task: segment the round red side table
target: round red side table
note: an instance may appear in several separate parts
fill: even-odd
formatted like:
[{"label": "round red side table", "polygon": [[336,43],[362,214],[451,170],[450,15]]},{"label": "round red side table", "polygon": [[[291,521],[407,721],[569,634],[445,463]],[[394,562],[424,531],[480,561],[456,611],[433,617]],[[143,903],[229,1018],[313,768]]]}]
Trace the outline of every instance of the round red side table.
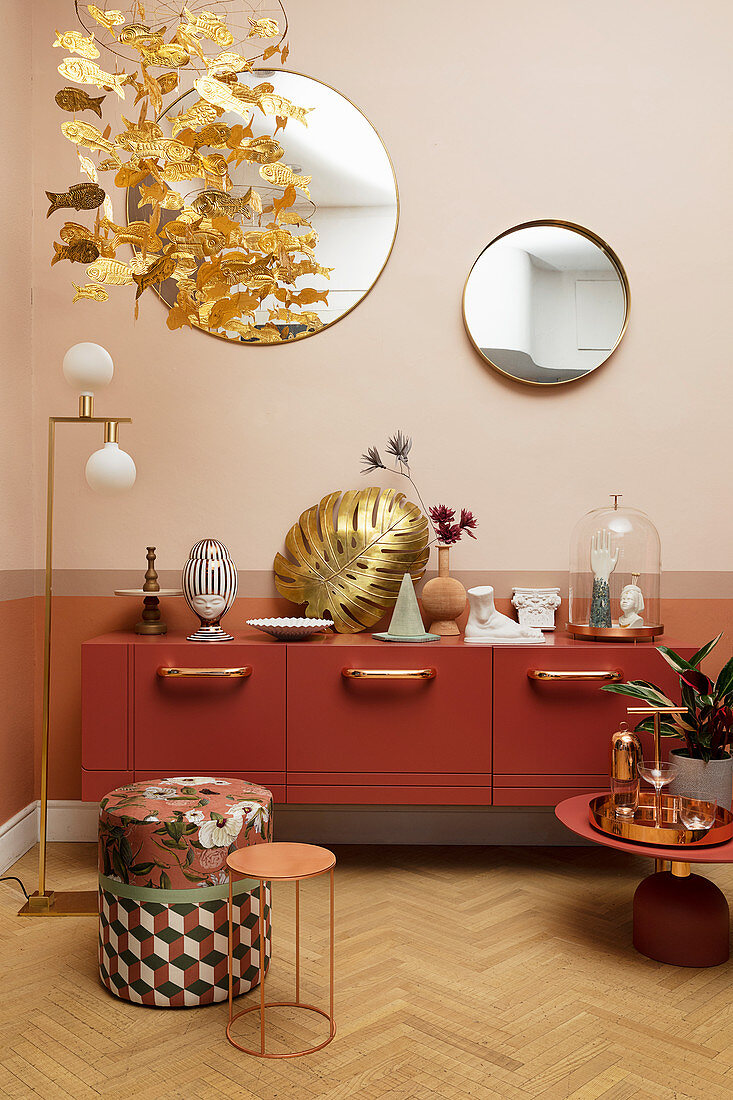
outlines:
[{"label": "round red side table", "polygon": [[556,816],[565,826],[578,835],[599,844],[635,855],[645,856],[655,860],[655,872],[642,881],[636,889],[633,904],[633,945],[639,952],[654,960],[678,966],[705,967],[720,965],[729,959],[730,920],[728,903],[719,888],[709,880],[690,871],[690,864],[733,863],[733,840],[715,846],[684,849],[639,844],[613,837],[594,828],[589,821],[589,804],[596,794],[583,794],[565,800],[555,807]]},{"label": "round red side table", "polygon": [[[298,1057],[321,1049],[331,1042],[336,1032],[334,1017],[334,949],[335,935],[334,912],[334,867],[337,859],[332,852],[322,847],[303,843],[270,842],[236,850],[228,856],[229,880],[229,1018],[225,1033],[231,1044],[245,1053],[266,1058],[281,1058]],[[260,951],[260,1003],[244,1009],[234,1015],[231,977],[233,970],[232,945],[232,883],[239,877],[259,880],[260,898],[264,897],[267,882],[276,881],[293,881],[295,885],[295,1001],[265,1002],[265,954]],[[304,1002],[300,999],[300,880],[321,876],[328,873],[330,878],[329,988],[329,1011]],[[329,1025],[329,1034],[322,1042],[302,1050],[273,1053],[266,1051],[266,1010],[279,1007],[290,1007],[309,1011],[325,1018]],[[237,1019],[259,1009],[260,1050],[243,1046],[232,1036],[232,1026]],[[260,905],[260,943],[265,943],[264,905]]]}]

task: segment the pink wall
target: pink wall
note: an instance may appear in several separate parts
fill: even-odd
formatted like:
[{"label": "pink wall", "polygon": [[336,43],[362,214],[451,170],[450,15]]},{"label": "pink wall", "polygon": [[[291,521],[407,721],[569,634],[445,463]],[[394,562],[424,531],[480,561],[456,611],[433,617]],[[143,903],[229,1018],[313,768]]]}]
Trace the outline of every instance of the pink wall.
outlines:
[{"label": "pink wall", "polygon": [[[99,441],[93,428],[62,430],[59,437],[56,561],[85,600],[118,587],[121,572],[143,569],[145,544],[158,544],[160,567],[178,571],[192,542],[208,533],[225,540],[242,571],[243,593],[268,592],[272,558],[299,512],[330,489],[361,484],[359,453],[401,425],[415,436],[414,461],[426,497],[472,507],[481,521],[480,540],[461,545],[452,557],[455,570],[504,577],[567,569],[568,534],[579,516],[615,490],[652,515],[661,530],[665,568],[675,574],[675,625],[709,636],[717,605],[695,597],[733,596],[729,463],[723,457],[733,390],[729,359],[730,234],[727,53],[733,14],[726,0],[709,0],[702,20],[681,0],[620,0],[590,7],[579,0],[525,0],[521,4],[343,3],[334,0],[289,0],[293,68],[331,83],[360,106],[380,132],[394,161],[401,197],[401,221],[392,258],[372,293],[348,318],[314,339],[283,348],[240,348],[189,330],[168,332],[161,303],[147,296],[135,325],[131,291],[122,287],[106,304],[72,303],[70,266],[48,267],[59,218],[46,220],[43,190],[62,190],[79,177],[75,149],[61,137],[55,30],[73,26],[72,0],[7,1],[2,70],[13,157],[4,161],[3,243],[5,355],[1,395],[17,413],[1,439],[0,502],[8,519],[0,535],[4,569],[25,569],[33,540],[36,567],[42,566],[46,416],[74,411],[75,399],[59,373],[64,350],[78,340],[96,340],[111,349],[118,373],[97,409],[135,417],[121,441],[136,457],[140,477],[133,492],[113,502],[95,497],[83,482],[83,463]],[[585,382],[545,392],[507,382],[484,366],[464,334],[460,310],[462,282],[483,244],[513,223],[552,216],[583,223],[610,241],[627,269],[633,294],[629,331],[612,361]],[[77,693],[75,640],[119,615],[104,602],[57,638],[57,668]],[[57,725],[55,752],[70,760],[79,751],[75,702],[67,699]],[[29,479],[28,310],[28,256],[33,272],[33,474]],[[28,117],[28,18],[32,8],[33,118]],[[55,794],[75,797],[75,780],[64,764]],[[30,493],[34,501],[35,535],[26,509]],[[28,195],[35,206],[31,252]]]},{"label": "pink wall", "polygon": [[0,810],[0,825],[33,799],[33,676],[34,670],[32,576],[33,552],[31,449],[31,214],[32,187],[31,162],[31,37],[29,5],[18,0],[6,0],[3,6],[3,32],[0,38],[0,97],[4,105],[3,120],[4,155],[0,160],[0,222],[2,226],[2,244],[0,248],[0,344],[2,360],[0,371],[0,408],[3,414],[0,435],[0,665],[0,773],[3,777]]},{"label": "pink wall", "polygon": [[[57,562],[64,568],[138,568],[150,540],[161,548],[161,560],[179,569],[192,542],[210,532],[226,542],[241,570],[269,570],[286,530],[302,510],[332,488],[361,485],[360,452],[400,425],[415,435],[414,459],[425,497],[471,506],[482,522],[481,537],[453,554],[454,569],[496,570],[566,569],[569,532],[579,516],[617,491],[650,514],[660,527],[667,570],[731,570],[733,509],[718,507],[729,495],[729,471],[719,452],[728,435],[733,373],[723,370],[730,344],[728,283],[731,272],[728,125],[728,52],[733,16],[728,0],[709,0],[702,20],[681,0],[620,0],[590,6],[582,0],[525,0],[520,4],[354,2],[289,0],[291,29],[291,68],[325,79],[358,104],[380,132],[393,158],[401,196],[401,221],[393,255],[371,295],[347,318],[317,337],[287,347],[241,348],[190,330],[167,331],[164,308],[154,296],[144,298],[138,323],[132,323],[133,288],[121,288],[106,304],[71,303],[70,265],[48,266],[57,219],[43,220],[42,188],[61,189],[78,176],[75,148],[62,138],[53,95],[59,85],[54,31],[72,24],[70,0],[39,0],[33,5],[36,238],[34,247],[36,420],[75,405],[58,369],[66,347],[83,338],[107,344],[117,362],[117,377],[98,407],[135,417],[124,438],[139,464],[136,490],[113,504],[94,497],[83,483],[83,463],[97,438],[90,432],[66,433],[60,461],[60,517],[78,514],[78,522],[59,522]],[[464,280],[477,253],[498,231],[538,216],[565,218],[591,227],[617,250],[631,282],[631,322],[619,351],[594,377],[550,392],[507,382],[484,365],[464,333],[460,305]],[[42,510],[42,479],[35,478],[36,508]],[[42,460],[43,432],[36,431],[36,458]]]}]

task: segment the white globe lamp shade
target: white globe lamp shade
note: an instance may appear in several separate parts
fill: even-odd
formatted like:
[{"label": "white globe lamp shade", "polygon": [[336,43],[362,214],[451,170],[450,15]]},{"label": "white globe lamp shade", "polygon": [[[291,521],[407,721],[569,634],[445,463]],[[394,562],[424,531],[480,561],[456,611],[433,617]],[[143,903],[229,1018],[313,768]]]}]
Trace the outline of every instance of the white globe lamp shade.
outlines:
[{"label": "white globe lamp shade", "polygon": [[87,461],[85,472],[87,482],[93,490],[106,495],[115,495],[131,488],[136,480],[136,468],[132,457],[120,448],[117,442],[106,442],[103,447],[94,452]]},{"label": "white globe lamp shade", "polygon": [[82,395],[92,395],[99,389],[107,386],[113,377],[114,365],[110,354],[100,345],[88,341],[76,344],[69,348],[64,357],[62,370],[66,381]]}]

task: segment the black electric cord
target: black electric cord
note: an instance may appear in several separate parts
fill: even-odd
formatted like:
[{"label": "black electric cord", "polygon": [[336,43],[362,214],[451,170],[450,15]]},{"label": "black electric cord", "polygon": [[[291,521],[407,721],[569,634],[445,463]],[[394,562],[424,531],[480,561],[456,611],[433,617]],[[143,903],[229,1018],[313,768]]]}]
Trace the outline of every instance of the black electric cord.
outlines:
[{"label": "black electric cord", "polygon": [[20,886],[25,896],[26,900],[29,900],[29,895],[24,885],[20,879],[15,876],[0,876],[0,881],[13,881],[17,882]]}]

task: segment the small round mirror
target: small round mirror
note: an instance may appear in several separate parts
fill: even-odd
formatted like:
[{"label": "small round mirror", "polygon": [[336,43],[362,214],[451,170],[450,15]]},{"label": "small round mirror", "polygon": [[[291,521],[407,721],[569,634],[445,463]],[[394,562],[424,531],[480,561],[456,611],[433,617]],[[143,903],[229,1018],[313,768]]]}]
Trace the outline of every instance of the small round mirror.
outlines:
[{"label": "small round mirror", "polygon": [[630,295],[626,272],[613,250],[592,231],[569,222],[544,219],[516,226],[499,235],[481,252],[470,272],[464,288],[463,315],[468,336],[483,358],[506,377],[531,384],[559,384],[582,378],[606,361],[621,341],[628,321]]}]

